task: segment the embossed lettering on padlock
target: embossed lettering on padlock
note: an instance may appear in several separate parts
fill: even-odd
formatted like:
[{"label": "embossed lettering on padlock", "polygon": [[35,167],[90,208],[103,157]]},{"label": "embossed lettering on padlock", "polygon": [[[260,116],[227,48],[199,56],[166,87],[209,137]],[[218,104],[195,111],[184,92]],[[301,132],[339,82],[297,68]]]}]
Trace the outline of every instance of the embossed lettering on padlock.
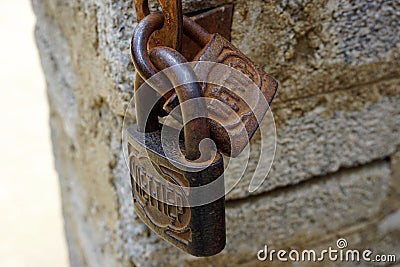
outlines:
[{"label": "embossed lettering on padlock", "polygon": [[[224,197],[209,204],[190,208],[191,189],[211,182],[217,177],[223,175],[223,163],[222,156],[218,155],[212,164],[203,166],[182,165],[179,169],[175,164],[171,164],[171,159],[165,156],[164,149],[176,150],[176,147],[161,147],[160,140],[161,130],[144,135],[138,132],[134,125],[128,128],[128,141],[130,168],[132,180],[135,212],[144,223],[154,232],[175,246],[195,256],[211,256],[220,252],[225,246],[226,239],[225,234],[225,214]],[[206,168],[200,172],[196,172],[196,168]],[[223,183],[219,185],[223,192]]]},{"label": "embossed lettering on padlock", "polygon": [[[223,173],[223,160],[221,155],[217,153],[215,158],[210,158],[211,163],[201,163],[192,164],[188,161],[182,159],[179,147],[183,147],[184,155],[194,161],[199,156],[198,145],[201,140],[209,137],[208,123],[205,117],[194,120],[184,126],[184,138],[178,142],[174,139],[168,140],[169,136],[179,136],[179,131],[164,125],[160,125],[158,120],[148,121],[142,119],[139,123],[143,125],[133,125],[128,128],[128,148],[133,190],[135,211],[147,226],[170,243],[195,256],[210,256],[218,253],[225,247],[225,215]],[[197,196],[193,196],[193,189],[217,180],[222,182],[216,183],[216,190],[222,197],[206,205],[192,206],[192,202]],[[180,102],[201,97],[201,89],[197,83],[182,85],[175,88]],[[184,58],[175,51],[164,48],[168,57],[157,66],[164,68],[171,64],[184,63]],[[143,106],[153,106],[149,99],[142,98],[150,88],[141,88],[136,93],[136,107],[138,111],[147,110]],[[173,84],[181,84],[179,80],[188,75],[194,76],[193,70],[187,67],[183,67],[169,78]],[[163,56],[159,47],[154,54]],[[190,111],[182,107],[184,117]],[[161,127],[169,134],[162,136]],[[168,59],[175,59],[176,61],[168,63]],[[205,102],[204,106],[198,108],[206,110]],[[163,143],[162,147],[162,138],[167,138]]]}]

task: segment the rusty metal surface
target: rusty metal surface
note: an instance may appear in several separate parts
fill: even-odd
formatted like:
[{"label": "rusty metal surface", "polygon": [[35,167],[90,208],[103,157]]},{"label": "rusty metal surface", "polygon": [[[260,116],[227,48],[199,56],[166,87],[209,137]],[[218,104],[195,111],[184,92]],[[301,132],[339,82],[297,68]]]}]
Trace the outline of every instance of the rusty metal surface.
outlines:
[{"label": "rusty metal surface", "polygon": [[[182,45],[182,37],[183,31],[182,27],[183,23],[182,2],[181,0],[158,0],[165,18],[163,26],[155,32],[151,39],[150,43],[150,48],[158,46],[166,46],[181,51]],[[137,20],[139,22],[143,20],[150,12],[148,4],[148,0],[135,0],[135,4]]]},{"label": "rusty metal surface", "polygon": [[[146,81],[151,77],[157,73],[158,73],[158,69],[154,66],[150,59],[148,51],[149,44],[152,34],[163,26],[164,17],[162,13],[158,12],[149,15],[140,21],[136,28],[131,41],[131,54],[132,60],[135,66],[136,72],[136,77],[139,76]],[[161,97],[158,104],[158,116],[164,116],[168,115],[162,108],[166,100],[174,93],[173,90],[171,92],[162,96]],[[155,88],[159,88],[161,87],[174,88],[168,80],[164,78],[165,79],[160,79],[160,83],[151,84]],[[149,90],[154,90],[153,88],[149,88]],[[140,102],[136,104],[142,105]],[[144,106],[143,109],[147,109]]]},{"label": "rusty metal surface", "polygon": [[150,8],[149,10],[148,0],[136,0],[134,1],[136,12],[137,22],[139,22],[145,18],[146,16],[150,14]]},{"label": "rusty metal surface", "polygon": [[[171,1],[167,0],[158,0],[159,3],[162,9],[164,17],[162,26],[157,27],[157,30],[154,30],[153,35],[151,35],[149,40],[147,40],[146,45],[149,49],[161,45],[170,47],[180,52],[182,48],[183,28],[183,21],[182,4],[181,0],[175,0]],[[148,2],[148,0],[135,0],[134,3],[135,4],[137,20],[139,23],[147,17],[150,13]],[[151,113],[152,118],[156,112],[160,116],[163,117],[168,115],[162,108],[165,102],[165,98],[161,98],[158,103],[156,111]],[[137,72],[136,76],[135,89],[136,90],[142,85],[144,81]],[[142,125],[148,122],[139,119],[139,127],[147,131],[151,130],[152,125]],[[149,77],[158,71],[151,67],[148,72]],[[172,94],[170,94],[165,96],[166,98]],[[146,107],[142,107],[142,109],[146,109]],[[150,91],[149,94],[153,94]],[[140,103],[137,103],[140,107]]]},{"label": "rusty metal surface", "polygon": [[180,52],[182,48],[183,23],[183,19],[182,0],[158,0],[162,9],[164,16],[164,27],[160,30],[154,33],[154,37],[157,42],[157,46],[165,46],[170,47]]},{"label": "rusty metal surface", "polygon": [[[147,51],[151,34],[163,26],[163,21],[164,19],[162,13],[152,14],[145,17],[141,20],[135,30],[131,43],[131,51],[132,60],[137,71],[136,73],[135,86],[135,93],[142,85],[147,86],[147,93],[150,100],[159,95],[151,87],[143,82],[158,72],[157,68],[152,64]],[[140,114],[149,114],[148,110],[149,107],[135,99],[136,108],[138,112],[137,121],[138,119],[139,129],[142,131],[148,132],[158,126],[150,123],[160,116],[167,115],[163,110],[162,106],[163,106],[167,97],[172,94],[169,94],[159,100],[156,110],[150,113],[151,120],[148,120]],[[172,85],[168,84],[169,88],[172,88]],[[163,86],[163,84],[159,84],[158,86]],[[168,82],[165,78],[164,81]]]},{"label": "rusty metal surface", "polygon": [[158,70],[152,63],[149,56],[148,51],[148,45],[151,35],[157,30],[161,29],[163,25],[164,18],[163,14],[159,13],[154,13],[145,17],[137,26],[133,35],[131,43],[131,54],[133,62],[135,66],[136,70],[144,80],[147,80],[158,72]]},{"label": "rusty metal surface", "polygon": [[[184,125],[184,138],[180,138],[179,130],[160,125],[157,118],[150,122],[152,132],[143,133],[138,125],[131,125],[128,130],[128,142],[129,158],[135,211],[147,226],[164,239],[181,249],[195,256],[211,256],[220,252],[225,246],[226,241],[225,224],[225,204],[223,176],[224,168],[222,156],[218,152],[214,158],[209,157],[199,165],[184,161],[181,156],[182,152],[187,159],[194,160],[200,157],[199,145],[200,141],[210,136],[209,127],[205,115]],[[185,84],[175,88],[179,100],[183,103],[188,100],[201,98],[201,88],[197,83],[183,84],[187,76],[192,76],[191,80],[196,80],[193,69],[186,65],[180,65],[172,72],[168,72],[166,76],[174,85]],[[185,58],[175,50],[165,47],[159,47],[151,50],[149,57],[158,68],[162,69],[186,62]],[[204,205],[192,205],[193,199],[201,197],[206,199],[207,195],[199,196],[192,192],[195,188],[208,184],[217,181],[212,190],[218,192],[220,198]],[[146,88],[136,91],[136,103],[140,103],[142,107],[148,107],[147,112],[151,112],[151,108],[158,100],[155,91]],[[182,107],[183,117],[190,117],[190,113],[194,110],[208,112],[204,101],[197,101],[197,106],[193,108]],[[161,126],[169,133],[162,135]],[[141,118],[146,118],[146,114],[139,114]],[[148,91],[152,91],[154,95],[148,95]],[[177,135],[178,139],[170,138]],[[137,83],[143,83],[142,79]],[[143,112],[140,108],[137,112]]]}]

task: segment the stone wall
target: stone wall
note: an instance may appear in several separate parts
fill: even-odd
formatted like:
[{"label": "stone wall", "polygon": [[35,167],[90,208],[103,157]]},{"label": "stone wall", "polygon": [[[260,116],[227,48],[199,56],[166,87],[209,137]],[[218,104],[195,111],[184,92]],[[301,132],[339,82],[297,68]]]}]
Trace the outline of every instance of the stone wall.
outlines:
[{"label": "stone wall", "polygon": [[[134,69],[129,53],[130,39],[136,24],[133,0],[32,0],[37,19],[36,37],[47,81],[49,103],[51,108],[50,120],[56,165],[62,190],[65,225],[72,266],[195,266],[202,264],[209,266],[266,266],[257,261],[256,253],[267,244],[272,248],[324,248],[335,245],[338,237],[345,237],[352,248],[369,248],[378,253],[393,253],[400,260],[400,48],[400,3],[396,1],[346,1],[324,0],[313,1],[221,0],[207,1],[183,0],[185,12],[193,12],[228,3],[234,3],[233,43],[261,65],[280,82],[280,88],[272,107],[277,127],[277,152],[271,172],[260,189],[250,195],[247,188],[256,159],[254,155],[242,183],[227,196],[227,247],[221,254],[207,259],[199,259],[186,255],[155,236],[138,219],[134,213],[128,172],[121,150],[121,130],[125,109],[132,96]],[[257,151],[261,141],[259,137],[252,141],[252,151]]]}]

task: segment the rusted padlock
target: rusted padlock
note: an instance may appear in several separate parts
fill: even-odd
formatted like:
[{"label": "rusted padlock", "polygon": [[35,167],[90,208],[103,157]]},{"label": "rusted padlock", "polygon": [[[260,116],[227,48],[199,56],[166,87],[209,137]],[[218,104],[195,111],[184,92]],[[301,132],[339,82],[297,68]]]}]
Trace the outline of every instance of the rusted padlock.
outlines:
[{"label": "rusted padlock", "polygon": [[[276,81],[235,47],[227,40],[219,34],[211,34],[189,18],[184,17],[184,33],[199,44],[203,48],[195,58],[194,70],[198,76],[207,77],[215,68],[204,68],[204,62],[214,62],[229,66],[233,70],[219,74],[221,79],[220,84],[204,83],[202,89],[202,96],[216,100],[209,102],[208,109],[214,119],[210,123],[211,137],[215,142],[220,152],[229,156],[236,157],[242,152],[258,128],[261,120],[267,111],[275,95],[278,85]],[[141,38],[135,40],[132,44],[132,56],[140,63],[136,66],[139,73],[146,79],[158,72],[151,62],[149,58],[143,57],[143,53],[147,48],[147,43],[152,32],[162,27],[163,15],[155,13],[147,17],[146,28],[139,28]],[[163,106],[168,113],[180,104],[176,95],[172,94]],[[249,102],[255,106],[248,106]],[[178,115],[176,119],[181,120]]]},{"label": "rusted padlock", "polygon": [[[225,246],[225,196],[223,177],[224,168],[222,156],[218,153],[211,155],[199,151],[199,143],[210,136],[208,123],[206,118],[207,108],[201,97],[201,89],[198,83],[193,83],[176,86],[184,83],[185,77],[191,77],[195,80],[195,75],[190,66],[182,65],[176,69],[173,73],[169,72],[168,78],[175,87],[175,91],[181,104],[191,100],[198,99],[195,106],[181,106],[183,116],[185,121],[191,121],[184,125],[184,138],[174,140],[173,136],[179,136],[180,131],[159,123],[154,117],[149,121],[145,119],[150,114],[140,114],[141,119],[138,125],[133,125],[128,128],[128,145],[135,211],[147,226],[168,242],[195,256],[210,256],[219,253]],[[165,47],[152,49],[151,57],[156,66],[162,69],[181,63],[185,63],[184,57],[174,50]],[[150,88],[145,87],[136,91],[136,108],[139,113],[145,111],[151,113],[151,107],[155,106],[159,99],[149,99],[147,92]],[[217,198],[208,201],[209,194],[202,191],[201,187],[212,183],[212,191]],[[200,112],[200,117],[190,120]],[[145,50],[144,56],[151,58]]]}]

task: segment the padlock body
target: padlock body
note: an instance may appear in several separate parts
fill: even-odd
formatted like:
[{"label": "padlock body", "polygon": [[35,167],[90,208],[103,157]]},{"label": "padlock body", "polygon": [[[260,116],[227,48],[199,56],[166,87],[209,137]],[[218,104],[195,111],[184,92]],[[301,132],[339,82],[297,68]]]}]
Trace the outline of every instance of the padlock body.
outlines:
[{"label": "padlock body", "polygon": [[[184,149],[183,141],[165,140],[164,149],[161,143],[161,130],[145,134],[137,131],[137,126],[133,125],[128,128],[127,133],[130,168],[135,211],[142,221],[152,230],[164,239],[181,249],[195,256],[210,256],[219,253],[225,246],[226,241],[225,228],[225,204],[223,174],[223,157],[218,153],[214,160],[206,165],[198,164],[192,165],[182,160],[178,151],[180,146]],[[198,206],[192,205],[197,199],[208,196],[200,196],[194,188],[208,184],[214,182],[213,189],[221,197],[207,204]],[[164,125],[170,133],[176,130]],[[166,157],[166,149],[170,152]]]},{"label": "padlock body", "polygon": [[[225,38],[218,34],[212,34],[209,42],[198,54],[193,60],[195,73],[201,81],[213,81],[208,83],[203,83],[203,96],[209,98],[214,99],[219,101],[209,101],[208,106],[209,116],[215,119],[210,124],[211,137],[215,142],[220,152],[231,157],[236,157],[242,152],[258,128],[259,124],[266,113],[274,97],[278,87],[277,81],[269,75],[259,66],[251,60]],[[179,105],[176,96],[172,96],[164,105],[164,109],[169,112]],[[219,63],[235,69],[231,71],[223,70],[218,66],[212,67],[206,64],[203,64],[204,61]],[[180,121],[178,113],[171,115]],[[265,100],[261,101],[261,95]],[[238,76],[238,71],[242,74]]]},{"label": "padlock body", "polygon": [[[221,85],[205,83],[203,87],[203,93],[205,97],[214,98],[220,100],[213,102],[214,105],[209,106],[209,111],[226,125],[236,125],[236,127],[225,127],[215,121],[211,122],[211,136],[219,146],[221,152],[235,157],[244,149],[258,128],[259,124],[257,118],[263,118],[269,107],[273,99],[277,89],[278,83],[260,67],[245,55],[230,42],[219,34],[214,34],[208,44],[199,53],[193,61],[207,61],[219,63],[226,65],[242,73],[248,80],[243,77],[237,77],[236,72],[210,74],[220,76]],[[253,90],[257,87],[268,103],[266,106],[264,102],[258,102],[255,107],[250,108],[246,102],[252,102],[256,99],[244,99],[238,95],[243,92],[245,96],[247,90]],[[229,133],[234,143],[225,143],[229,138]],[[198,74],[200,72],[197,69],[200,64],[196,64],[194,68]],[[229,117],[229,112],[235,113],[238,115]],[[203,76],[204,69],[201,69],[201,75]],[[253,82],[256,87],[251,85],[249,81]],[[208,69],[209,73],[212,73],[213,69]],[[219,101],[225,104],[220,106]],[[242,123],[234,120],[240,119]],[[231,108],[228,112],[225,108]],[[260,113],[256,116],[255,111]],[[228,117],[233,119],[227,119]]]}]

